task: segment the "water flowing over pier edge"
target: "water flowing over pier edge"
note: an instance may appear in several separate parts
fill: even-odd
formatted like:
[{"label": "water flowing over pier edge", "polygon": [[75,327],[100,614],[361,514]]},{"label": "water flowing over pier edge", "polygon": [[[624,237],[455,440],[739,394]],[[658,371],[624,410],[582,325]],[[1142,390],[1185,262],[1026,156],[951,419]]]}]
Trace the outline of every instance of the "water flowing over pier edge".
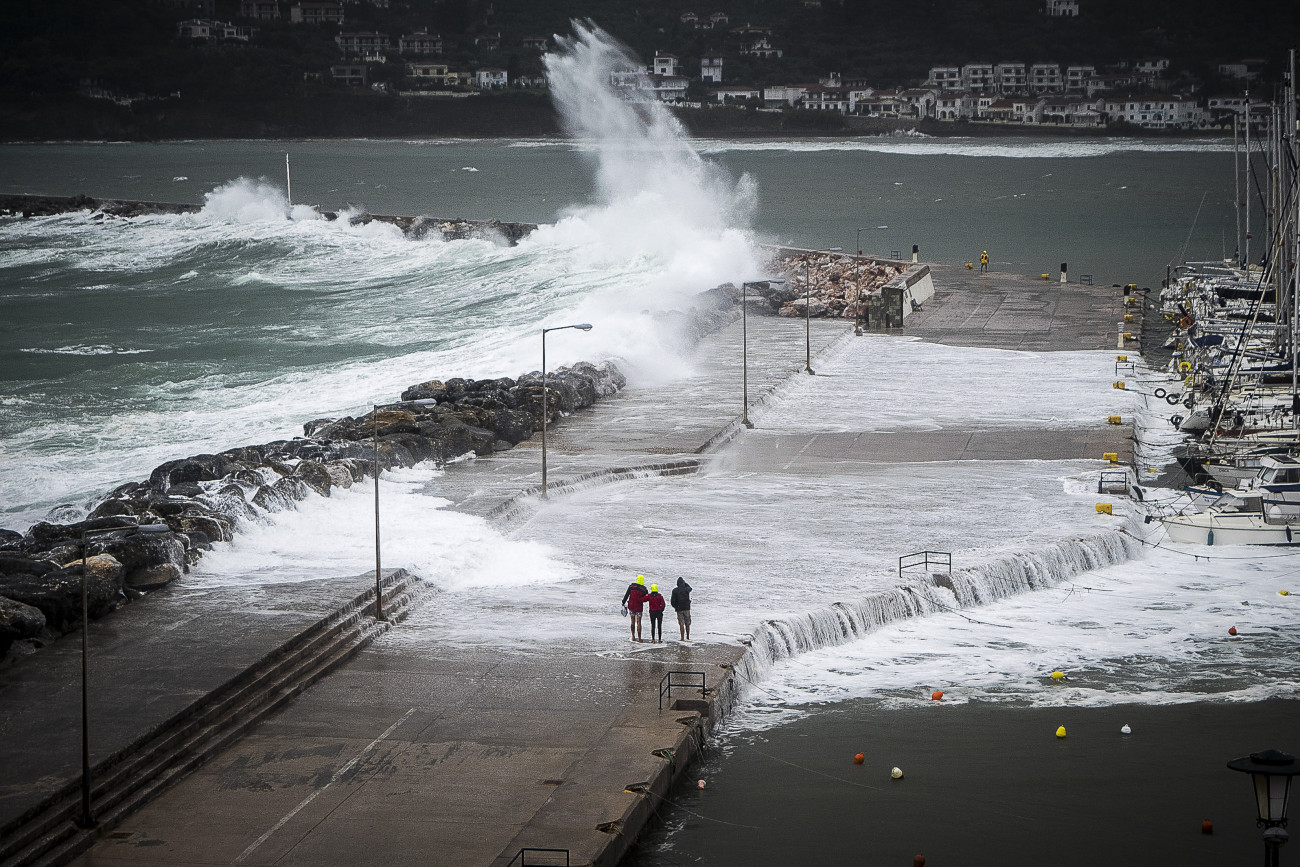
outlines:
[{"label": "water flowing over pier edge", "polygon": [[[1131,560],[1141,552],[1143,543],[1130,527],[1055,542],[1035,551],[1010,554],[947,574],[935,574],[858,599],[784,617],[764,620],[743,643],[748,647],[736,667],[736,673],[750,685],[757,686],[775,664],[805,652],[847,643],[900,619],[976,607],[1020,593],[1048,589],[1080,574]],[[746,687],[740,684],[727,707],[742,698]]]}]

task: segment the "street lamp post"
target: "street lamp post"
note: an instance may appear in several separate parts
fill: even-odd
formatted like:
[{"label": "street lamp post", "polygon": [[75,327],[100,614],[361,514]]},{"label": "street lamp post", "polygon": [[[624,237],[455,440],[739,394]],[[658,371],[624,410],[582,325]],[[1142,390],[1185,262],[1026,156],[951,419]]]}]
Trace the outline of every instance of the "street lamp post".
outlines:
[{"label": "street lamp post", "polygon": [[82,618],[81,643],[81,714],[82,718],[81,735],[82,761],[80,826],[84,828],[93,828],[95,824],[91,803],[91,782],[88,701],[88,598],[87,584],[88,564],[88,537],[129,530],[147,533],[162,533],[171,531],[167,524],[149,524],[88,530],[83,528],[81,535],[82,570],[80,583]]},{"label": "street lamp post", "polygon": [[414,401],[393,403],[381,405],[376,404],[372,405],[372,438],[374,466],[375,544],[375,620],[380,621],[384,620],[382,601],[381,573],[380,520],[380,504],[379,491],[380,469],[378,443],[378,414],[380,410],[405,405],[425,406],[436,405],[436,399],[419,399]]},{"label": "street lamp post", "polygon": [[585,332],[591,330],[593,326],[587,323],[583,323],[542,329],[542,498],[548,498],[547,455],[547,424],[548,420],[546,375],[546,334],[552,331],[570,329],[577,329]]},{"label": "street lamp post", "polygon": [[784,284],[785,280],[770,280],[764,281],[742,282],[742,382],[743,404],[742,423],[747,429],[755,427],[748,416],[747,367],[747,288],[751,285],[757,285],[761,282],[770,285],[779,285]]},{"label": "street lamp post", "polygon": [[1291,778],[1300,773],[1300,759],[1277,750],[1271,749],[1227,762],[1228,769],[1251,774],[1257,803],[1257,826],[1263,828],[1263,839],[1265,846],[1265,867],[1279,867],[1280,847],[1288,841],[1286,814]]}]

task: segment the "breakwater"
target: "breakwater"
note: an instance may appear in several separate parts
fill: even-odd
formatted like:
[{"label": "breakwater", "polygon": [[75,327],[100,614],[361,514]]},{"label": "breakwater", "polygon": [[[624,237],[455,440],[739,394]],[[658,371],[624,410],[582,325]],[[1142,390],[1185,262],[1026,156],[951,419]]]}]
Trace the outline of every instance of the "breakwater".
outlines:
[{"label": "breakwater", "polygon": [[[459,218],[448,219],[425,216],[400,216],[363,213],[349,214],[315,208],[320,217],[328,221],[344,219],[354,225],[363,225],[372,222],[388,223],[397,227],[407,236],[416,239],[439,237],[446,241],[479,238],[504,241],[512,246],[536,229],[536,224],[515,222],[471,220]],[[64,197],[29,195],[0,195],[0,215],[16,215],[29,218],[90,211],[100,218],[133,218],[147,215],[198,213],[204,205],[119,199],[101,199],[83,195]]]},{"label": "breakwater", "polygon": [[[404,390],[399,402],[382,406],[363,416],[313,420],[304,424],[304,436],[173,460],[157,466],[146,480],[122,484],[91,508],[84,520],[70,523],[38,522],[24,534],[0,529],[0,658],[17,640],[40,644],[77,628],[80,622],[83,542],[85,538],[87,606],[91,617],[100,617],[127,600],[171,584],[217,542],[231,541],[242,523],[260,520],[314,494],[326,496],[384,470],[432,461],[439,465],[471,452],[479,456],[510,449],[542,427],[542,375],[536,371],[513,379],[426,381]],[[619,391],[627,382],[616,364],[579,363],[546,374],[547,425]]]}]

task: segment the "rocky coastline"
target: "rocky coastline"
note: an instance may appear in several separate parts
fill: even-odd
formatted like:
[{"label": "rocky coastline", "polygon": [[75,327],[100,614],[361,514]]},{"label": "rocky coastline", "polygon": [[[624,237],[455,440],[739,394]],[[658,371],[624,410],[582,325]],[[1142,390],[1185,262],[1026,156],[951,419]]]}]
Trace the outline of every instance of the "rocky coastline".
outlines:
[{"label": "rocky coastline", "polygon": [[[541,429],[543,384],[540,370],[514,378],[429,380],[406,388],[398,400],[363,415],[310,420],[303,425],[303,436],[169,461],[154,468],[147,479],[123,484],[89,505],[84,520],[67,523],[37,522],[24,533],[0,528],[0,661],[13,650],[29,653],[80,627],[83,542],[85,547],[87,609],[94,619],[180,578],[216,543],[230,541],[244,524],[260,521],[307,498],[350,487],[383,471],[432,461],[438,467],[468,454],[483,456],[513,448]],[[615,362],[581,363],[546,372],[547,425],[621,391],[627,380]],[[740,289],[725,285],[700,294],[688,310],[655,313],[661,328],[684,347],[739,317]]]}]

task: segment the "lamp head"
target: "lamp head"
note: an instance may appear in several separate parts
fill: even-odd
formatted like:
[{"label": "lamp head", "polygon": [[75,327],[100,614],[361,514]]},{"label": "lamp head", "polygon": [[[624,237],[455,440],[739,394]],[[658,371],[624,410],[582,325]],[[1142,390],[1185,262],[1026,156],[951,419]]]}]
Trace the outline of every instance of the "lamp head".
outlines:
[{"label": "lamp head", "polygon": [[588,331],[592,330],[593,326],[587,322],[583,324],[579,324],[572,326],[576,329],[584,331]]},{"label": "lamp head", "polygon": [[1300,773],[1300,760],[1285,753],[1271,749],[1227,762],[1230,769],[1251,774],[1257,802],[1258,819],[1261,823],[1278,824],[1285,822],[1291,778]]}]

